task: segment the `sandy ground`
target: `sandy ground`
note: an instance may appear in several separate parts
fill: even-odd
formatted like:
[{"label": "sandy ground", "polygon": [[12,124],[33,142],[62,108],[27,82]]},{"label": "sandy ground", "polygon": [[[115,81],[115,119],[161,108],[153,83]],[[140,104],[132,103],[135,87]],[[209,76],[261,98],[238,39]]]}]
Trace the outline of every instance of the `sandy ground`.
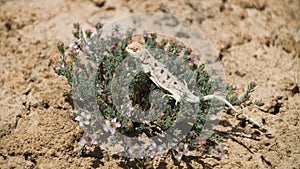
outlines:
[{"label": "sandy ground", "polygon": [[[247,108],[246,113],[254,119],[263,121],[267,132],[261,132],[250,124],[241,127],[223,143],[228,146],[228,155],[220,160],[213,158],[207,158],[195,155],[189,158],[185,158],[178,164],[168,160],[160,168],[294,168],[300,168],[300,136],[299,132],[300,102],[300,4],[300,0],[254,0],[250,2],[246,0],[214,0],[210,1],[194,0],[165,0],[163,6],[161,1],[144,0],[96,0],[92,1],[76,0],[14,0],[8,1],[0,0],[0,96],[0,168],[126,168],[135,167],[133,163],[117,157],[105,157],[100,153],[92,152],[82,157],[77,157],[75,149],[83,131],[78,124],[68,117],[68,113],[72,112],[72,107],[63,96],[64,90],[69,88],[65,79],[59,78],[54,74],[53,65],[59,55],[55,45],[60,41],[68,44],[72,39],[71,31],[73,22],[77,21],[82,24],[84,28],[91,28],[100,17],[105,22],[134,13],[143,12],[169,12],[191,22],[205,33],[219,53],[226,75],[227,83],[236,85],[241,93],[249,82],[255,77],[257,85],[256,91],[252,94],[253,98],[262,100],[265,105],[259,108],[254,106]],[[239,120],[230,114],[226,116],[232,124],[238,124]],[[252,135],[255,134],[257,139],[253,139]]]}]

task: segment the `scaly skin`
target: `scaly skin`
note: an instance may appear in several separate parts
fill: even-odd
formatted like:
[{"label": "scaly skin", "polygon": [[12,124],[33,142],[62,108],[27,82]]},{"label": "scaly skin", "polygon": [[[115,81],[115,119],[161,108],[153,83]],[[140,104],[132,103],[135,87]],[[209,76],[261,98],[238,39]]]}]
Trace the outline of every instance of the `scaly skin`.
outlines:
[{"label": "scaly skin", "polygon": [[[145,72],[150,74],[150,78],[158,87],[162,88],[172,94],[168,95],[175,99],[177,104],[178,103],[183,95],[185,95],[186,102],[187,101],[192,103],[196,103],[200,101],[199,97],[194,95],[188,88],[186,84],[184,84],[177,79],[165,66],[165,65],[160,62],[154,58],[146,48],[141,44],[137,42],[133,42],[126,47],[126,51],[132,56],[141,60],[142,64],[142,67]],[[236,112],[240,112],[234,108],[226,99],[220,96],[216,95],[207,95],[202,98],[205,100],[217,99],[223,102]]]}]

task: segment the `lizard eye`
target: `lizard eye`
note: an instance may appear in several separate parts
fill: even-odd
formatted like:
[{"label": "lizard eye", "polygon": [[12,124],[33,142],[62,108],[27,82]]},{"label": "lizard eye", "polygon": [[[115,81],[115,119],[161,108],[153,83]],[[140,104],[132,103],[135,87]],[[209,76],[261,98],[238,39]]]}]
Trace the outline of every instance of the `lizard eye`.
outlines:
[{"label": "lizard eye", "polygon": [[131,47],[130,49],[134,52],[138,51],[138,48],[136,47]]}]

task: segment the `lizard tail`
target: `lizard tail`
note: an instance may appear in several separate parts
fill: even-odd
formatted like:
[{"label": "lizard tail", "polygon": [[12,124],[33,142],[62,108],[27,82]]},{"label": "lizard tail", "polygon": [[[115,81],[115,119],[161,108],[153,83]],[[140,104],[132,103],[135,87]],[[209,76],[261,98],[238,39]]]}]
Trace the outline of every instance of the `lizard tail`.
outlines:
[{"label": "lizard tail", "polygon": [[203,97],[205,99],[203,100],[208,100],[215,99],[219,100],[223,102],[233,110],[234,110],[234,111],[239,113],[239,111],[233,107],[233,105],[223,97],[216,95],[207,95]]}]

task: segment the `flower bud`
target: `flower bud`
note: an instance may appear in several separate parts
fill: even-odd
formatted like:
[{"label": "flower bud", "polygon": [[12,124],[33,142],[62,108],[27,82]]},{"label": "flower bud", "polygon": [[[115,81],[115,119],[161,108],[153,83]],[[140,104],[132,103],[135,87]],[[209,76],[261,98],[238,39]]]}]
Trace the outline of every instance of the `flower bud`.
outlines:
[{"label": "flower bud", "polygon": [[104,25],[103,23],[99,22],[98,22],[95,27],[96,27],[97,30],[101,29]]},{"label": "flower bud", "polygon": [[93,32],[89,29],[87,29],[86,28],[85,33],[88,39],[89,38],[90,38]]},{"label": "flower bud", "polygon": [[78,29],[77,30],[81,27],[80,26],[78,22],[74,22],[73,25],[74,29]]}]

